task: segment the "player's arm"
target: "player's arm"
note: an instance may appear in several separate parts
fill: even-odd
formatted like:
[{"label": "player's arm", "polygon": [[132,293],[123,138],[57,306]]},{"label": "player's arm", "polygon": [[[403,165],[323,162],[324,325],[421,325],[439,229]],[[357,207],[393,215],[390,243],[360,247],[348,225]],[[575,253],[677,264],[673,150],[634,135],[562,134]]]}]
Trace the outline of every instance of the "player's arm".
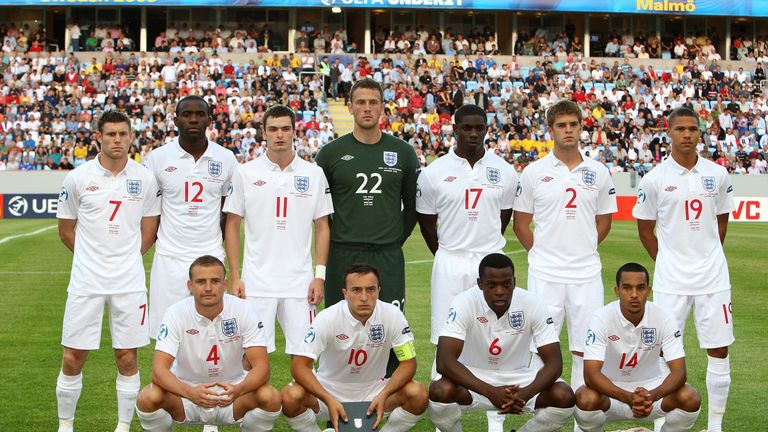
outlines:
[{"label": "player's arm", "polygon": [[649,390],[651,397],[654,402],[663,398],[676,391],[685,384],[687,377],[685,362],[685,356],[666,362],[670,370],[670,372],[658,387]]},{"label": "player's arm", "polygon": [[590,388],[605,396],[618,400],[631,406],[633,401],[633,393],[622,389],[618,387],[606,376],[602,372],[603,361],[597,360],[590,360],[584,359],[584,374],[585,384]]},{"label": "player's arm", "polygon": [[513,229],[515,234],[522,246],[529,252],[533,246],[534,240],[533,231],[531,228],[531,224],[533,219],[533,215],[534,214],[520,211],[514,211]]},{"label": "player's arm", "polygon": [[439,245],[438,241],[437,224],[438,215],[417,213],[417,217],[420,229],[421,232],[427,246],[433,255],[437,252]]},{"label": "player's arm", "polygon": [[503,209],[500,211],[501,227],[501,233],[503,236],[505,232],[512,217],[513,211],[513,209],[509,208],[511,209]]},{"label": "player's arm", "polygon": [[159,227],[160,216],[147,216],[141,218],[141,234],[142,238],[141,249],[141,254],[144,255],[155,242],[157,238],[158,227]]},{"label": "player's arm", "polygon": [[240,229],[242,218],[241,216],[233,213],[227,213],[224,235],[225,239],[225,250],[227,257],[231,281],[231,288],[232,294],[245,299],[245,289],[240,277]]},{"label": "player's arm", "polygon": [[[314,220],[315,234],[315,264],[321,266],[326,266],[329,254],[330,236],[330,230],[327,215]],[[324,297],[324,286],[325,278],[315,277],[310,284],[308,295],[308,302],[312,305],[319,305],[322,301]]]},{"label": "player's arm", "polygon": [[607,214],[603,214],[595,216],[596,229],[598,237],[597,240],[599,245],[606,237],[609,233],[611,229],[612,221],[612,214],[611,213]]},{"label": "player's arm", "polygon": [[239,397],[247,393],[255,391],[268,382],[270,375],[267,350],[264,346],[252,346],[244,349],[246,359],[252,365],[244,380],[235,385],[219,382],[217,384],[225,388],[229,404]]},{"label": "player's arm", "polygon": [[[538,371],[533,381],[528,385],[519,389],[518,396],[523,402],[527,402],[531,397],[540,393],[552,385],[562,373],[562,356],[559,343],[556,342],[538,347],[538,353],[545,365]],[[518,407],[522,410],[524,403]]]},{"label": "player's arm", "polygon": [[193,387],[179,380],[171,371],[171,367],[174,361],[174,356],[162,351],[156,351],[153,361],[152,370],[152,383],[177,396],[188,399],[197,405],[206,408],[212,408],[218,405],[220,401],[218,393],[209,388],[216,384],[203,384]]},{"label": "player's arm", "polygon": [[401,189],[402,211],[401,211],[403,227],[403,236],[400,244],[404,244],[414,229],[417,221],[416,204],[416,196],[418,172],[420,166],[415,151],[411,149],[408,156],[410,166],[404,169],[404,175]]},{"label": "player's arm", "polygon": [[220,209],[222,209],[220,213],[220,228],[222,233],[224,233],[226,228],[226,222],[228,213],[224,212],[223,210],[226,199],[226,197],[222,197],[221,200],[221,204]]},{"label": "player's arm", "polygon": [[340,417],[346,422],[349,420],[340,402],[333,398],[320,383],[317,379],[313,370],[314,362],[312,358],[299,355],[293,355],[291,362],[291,373],[296,383],[303,387],[306,391],[322,401],[328,406],[330,418],[336,430],[338,426],[338,417]]},{"label": "player's arm", "polygon": [[729,219],[730,214],[729,212],[723,214],[717,215],[717,221],[720,240],[722,245],[724,244],[726,236]]},{"label": "player's arm", "polygon": [[[639,237],[641,242],[647,251],[650,257],[655,261],[658,253],[658,240],[654,232],[656,224],[656,220],[649,220],[637,219],[637,225]],[[720,239],[724,238],[722,234]]]},{"label": "player's arm", "polygon": [[68,219],[58,218],[58,227],[59,237],[62,242],[70,251],[74,252],[75,239],[76,235],[76,229],[77,219]]}]

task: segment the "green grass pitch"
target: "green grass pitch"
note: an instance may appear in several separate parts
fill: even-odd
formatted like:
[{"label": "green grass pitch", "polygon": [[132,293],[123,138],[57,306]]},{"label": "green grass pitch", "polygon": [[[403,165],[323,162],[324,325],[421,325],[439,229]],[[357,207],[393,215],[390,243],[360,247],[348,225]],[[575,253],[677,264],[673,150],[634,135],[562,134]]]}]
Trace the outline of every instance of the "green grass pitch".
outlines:
[{"label": "green grass pitch", "polygon": [[[60,337],[63,312],[72,254],[59,242],[54,220],[2,220],[0,224],[0,291],[3,299],[0,320],[0,363],[3,368],[1,387],[0,431],[52,431],[57,427],[55,384],[61,361]],[[730,223],[726,246],[733,289],[733,309],[737,342],[731,348],[732,385],[725,420],[725,429],[729,431],[747,431],[764,430],[768,416],[759,401],[765,402],[765,386],[768,382],[768,369],[760,366],[766,352],[765,336],[768,302],[764,301],[766,249],[768,242],[768,224],[744,224]],[[116,422],[116,404],[114,386],[115,370],[108,329],[105,324],[101,349],[91,353],[84,371],[84,390],[77,406],[76,431],[112,431]],[[419,363],[416,380],[428,383],[434,349],[429,342],[429,279],[432,259],[417,229],[406,244],[407,278],[406,314],[416,337]],[[631,260],[653,267],[638,239],[634,222],[617,222],[600,248],[607,301],[613,298],[613,275],[618,266]],[[704,403],[701,415],[693,430],[698,431],[706,427],[705,352],[699,349],[693,325],[690,320],[686,329],[686,346],[689,382],[701,391]],[[289,381],[288,361],[280,344],[271,357],[271,383],[279,389]],[[507,251],[517,266],[518,285],[525,286],[527,270],[526,256],[509,228]],[[149,383],[152,347],[140,349],[139,357],[143,384]],[[463,416],[463,425],[468,432],[485,430],[484,413]],[[527,418],[508,416],[506,428],[519,427]],[[651,428],[650,423],[626,423],[609,426],[609,430],[624,429],[634,425]],[[423,419],[415,430],[422,431],[435,430],[428,419]],[[564,377],[570,377],[570,357],[565,355]],[[279,431],[290,430],[281,418],[275,428]],[[148,270],[152,259],[150,251],[143,259]],[[44,229],[48,229],[33,235],[11,237]],[[135,418],[131,430],[142,430]],[[234,427],[221,427],[221,431],[236,431]],[[201,430],[197,427],[179,430]]]}]

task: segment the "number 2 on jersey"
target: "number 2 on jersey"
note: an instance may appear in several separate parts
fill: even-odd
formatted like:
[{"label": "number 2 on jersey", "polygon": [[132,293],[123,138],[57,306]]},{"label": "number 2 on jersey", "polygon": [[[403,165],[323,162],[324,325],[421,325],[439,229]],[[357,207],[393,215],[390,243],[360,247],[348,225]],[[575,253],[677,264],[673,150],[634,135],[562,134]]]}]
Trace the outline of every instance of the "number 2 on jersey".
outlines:
[{"label": "number 2 on jersey", "polygon": [[214,365],[218,365],[220,358],[218,354],[218,352],[217,345],[213,345],[206,359],[207,362],[212,362]]},{"label": "number 2 on jersey", "polygon": [[575,202],[577,194],[575,189],[570,187],[566,189],[567,193],[571,194],[571,198],[565,206],[565,208],[572,209],[578,208]]},{"label": "number 2 on jersey", "polygon": [[[478,203],[483,190],[482,188],[471,188],[469,189],[465,189],[465,209],[475,209]],[[474,194],[474,198],[470,197]],[[471,201],[471,206],[470,204]]]},{"label": "number 2 on jersey", "polygon": [[[203,192],[203,183],[196,181],[190,183],[188,180],[185,184],[185,189],[184,191],[185,195],[184,202],[202,203],[204,201],[200,198]],[[192,189],[193,196],[190,201],[190,189]]]}]

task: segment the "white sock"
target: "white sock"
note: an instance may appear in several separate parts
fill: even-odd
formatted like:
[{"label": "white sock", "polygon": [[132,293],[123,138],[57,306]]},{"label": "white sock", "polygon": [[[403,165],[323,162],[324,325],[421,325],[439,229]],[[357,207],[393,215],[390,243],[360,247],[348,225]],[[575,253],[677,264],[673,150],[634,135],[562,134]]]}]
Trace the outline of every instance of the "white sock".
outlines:
[{"label": "white sock", "polygon": [[82,380],[82,373],[74,376],[64,375],[63,371],[60,371],[57,381],[56,389],[59,424],[64,423],[59,429],[60,431],[71,430],[74,419],[77,403],[83,387]]},{"label": "white sock", "polygon": [[143,412],[137,408],[136,411],[137,416],[143,429],[148,432],[170,432],[173,422],[171,415],[165,409],[160,409],[153,412]]},{"label": "white sock", "polygon": [[665,414],[666,421],[664,425],[661,429],[662,432],[685,432],[690,431],[699,416],[700,410],[693,412],[689,412],[679,409],[675,409]]},{"label": "white sock", "polygon": [[583,356],[572,355],[572,367],[570,381],[570,385],[574,392],[580,387],[584,384],[583,361]]},{"label": "white sock", "polygon": [[[670,370],[665,360],[663,357],[659,357],[659,363],[660,375],[664,377],[669,376]],[[661,432],[662,427],[665,423],[665,417],[660,417],[654,420],[654,432]]]},{"label": "white sock", "polygon": [[722,429],[722,422],[726,407],[731,382],[730,371],[729,357],[722,359],[708,356],[707,372],[706,377],[706,384],[708,395],[708,432],[720,432]]},{"label": "white sock", "polygon": [[260,408],[254,408],[245,414],[242,420],[241,427],[241,431],[248,432],[264,432],[271,431],[277,419],[280,415],[282,411],[270,412],[266,411]]},{"label": "white sock", "polygon": [[575,409],[575,416],[576,424],[585,432],[601,432],[606,421],[606,413],[601,410],[589,411],[584,411],[577,407]]},{"label": "white sock", "polygon": [[286,421],[293,431],[300,432],[321,432],[321,429],[317,425],[316,415],[313,410],[308,408],[304,413],[294,417],[285,416]]},{"label": "white sock", "polygon": [[413,414],[400,407],[396,407],[391,413],[386,424],[381,428],[381,432],[404,432],[413,428],[422,416]]},{"label": "white sock", "polygon": [[503,432],[504,430],[505,415],[501,414],[498,414],[496,410],[490,410],[486,412],[488,432]]},{"label": "white sock", "polygon": [[429,400],[428,411],[430,418],[436,427],[440,429],[441,432],[461,432],[462,428],[460,420],[461,416],[461,411],[457,403],[442,403],[436,402]]},{"label": "white sock", "polygon": [[115,383],[116,388],[118,412],[118,426],[115,432],[129,431],[134,414],[137,396],[141,386],[140,375],[138,372],[134,375],[128,376],[123,375],[118,372]]},{"label": "white sock", "polygon": [[536,409],[533,417],[520,428],[516,431],[521,432],[548,432],[557,430],[564,426],[573,414],[575,408],[571,407],[569,408],[547,407],[546,408]]}]

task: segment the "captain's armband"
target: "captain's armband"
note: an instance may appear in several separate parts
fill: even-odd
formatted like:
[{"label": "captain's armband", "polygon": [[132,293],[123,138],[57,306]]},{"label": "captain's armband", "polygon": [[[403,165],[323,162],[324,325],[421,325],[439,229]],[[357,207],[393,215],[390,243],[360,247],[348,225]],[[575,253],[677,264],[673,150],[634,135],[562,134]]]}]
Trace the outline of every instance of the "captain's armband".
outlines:
[{"label": "captain's armband", "polygon": [[393,348],[396,356],[399,361],[404,361],[412,359],[416,357],[416,352],[414,343],[413,339],[403,345]]}]

